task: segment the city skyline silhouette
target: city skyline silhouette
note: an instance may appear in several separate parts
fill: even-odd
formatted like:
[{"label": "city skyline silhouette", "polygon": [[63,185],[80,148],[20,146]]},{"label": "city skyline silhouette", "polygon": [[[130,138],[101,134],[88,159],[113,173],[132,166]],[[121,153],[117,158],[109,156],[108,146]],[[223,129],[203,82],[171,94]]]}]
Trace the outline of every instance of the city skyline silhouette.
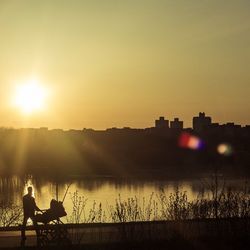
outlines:
[{"label": "city skyline silhouette", "polygon": [[209,249],[232,250],[250,249],[250,97],[250,0],[27,0],[0,0],[0,217],[0,249],[88,249],[97,250],[108,249],[205,250]]},{"label": "city skyline silhouette", "polygon": [[114,126],[149,127],[153,119],[160,116],[179,117],[189,126],[191,125],[190,117],[201,110],[213,116],[215,120],[224,123],[231,120],[238,124],[250,124],[247,114],[250,107],[249,99],[250,87],[249,83],[250,75],[248,67],[250,58],[249,51],[249,33],[250,23],[249,16],[250,2],[243,0],[236,1],[228,0],[228,5],[221,1],[206,1],[206,3],[195,0],[174,2],[166,0],[146,1],[136,0],[132,2],[107,0],[100,3],[75,0],[71,2],[54,0],[54,1],[45,0],[41,2],[26,0],[22,1],[0,1],[0,23],[1,27],[0,62],[0,126],[21,127],[81,128],[81,126],[98,129],[103,129]]},{"label": "city skyline silhouette", "polygon": [[[126,122],[125,124],[120,126],[121,127],[115,126],[108,127],[106,128],[98,129],[90,127],[86,127],[85,128],[84,123],[82,127],[76,128],[64,128],[58,127],[54,128],[50,128],[46,126],[30,127],[10,127],[2,125],[0,128],[3,129],[26,129],[30,128],[39,129],[39,128],[44,129],[51,129],[53,130],[58,129],[67,131],[68,130],[80,130],[85,129],[102,130],[113,129],[111,128],[126,129],[144,129],[154,127],[171,128],[175,128],[175,126],[177,126],[176,128],[181,128],[179,129],[188,128],[195,128],[194,119],[199,119],[203,120],[209,119],[208,123],[209,127],[229,126],[234,127],[232,126],[239,127],[246,127],[250,126],[249,124],[238,124],[231,120],[225,120],[225,122],[221,122],[214,120],[212,116],[207,116],[205,112],[199,112],[197,115],[192,117],[189,122],[185,121],[184,121],[179,117],[173,116],[173,118],[172,119],[167,116],[160,116],[153,121],[155,122],[151,122],[151,126],[145,127],[134,127],[126,126]],[[204,122],[207,123],[207,121]]]}]

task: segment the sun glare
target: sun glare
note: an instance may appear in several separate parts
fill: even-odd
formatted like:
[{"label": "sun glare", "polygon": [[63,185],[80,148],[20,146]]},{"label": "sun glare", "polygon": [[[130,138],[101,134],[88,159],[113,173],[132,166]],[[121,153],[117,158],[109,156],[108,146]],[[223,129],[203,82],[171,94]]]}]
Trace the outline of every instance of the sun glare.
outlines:
[{"label": "sun glare", "polygon": [[47,95],[47,91],[45,89],[38,81],[34,80],[33,80],[24,84],[17,86],[15,95],[14,100],[15,106],[21,110],[23,114],[31,114],[40,110],[44,109],[45,105],[45,100]]}]

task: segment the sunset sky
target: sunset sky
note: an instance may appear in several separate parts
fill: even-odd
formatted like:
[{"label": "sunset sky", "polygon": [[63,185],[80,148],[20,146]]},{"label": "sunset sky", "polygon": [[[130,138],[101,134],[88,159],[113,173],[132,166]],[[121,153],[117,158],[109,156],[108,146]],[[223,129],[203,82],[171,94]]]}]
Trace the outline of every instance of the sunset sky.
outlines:
[{"label": "sunset sky", "polygon": [[[161,115],[171,119],[178,116],[185,122],[184,126],[190,126],[192,117],[200,111],[205,111],[216,122],[234,121],[243,125],[250,123],[250,0],[244,0],[113,0],[0,0],[0,127],[37,127],[46,126],[50,128],[87,128],[103,129],[110,127],[148,127],[153,125],[154,119]],[[24,85],[35,79],[46,92],[43,108],[25,115],[13,102],[17,86]]]}]

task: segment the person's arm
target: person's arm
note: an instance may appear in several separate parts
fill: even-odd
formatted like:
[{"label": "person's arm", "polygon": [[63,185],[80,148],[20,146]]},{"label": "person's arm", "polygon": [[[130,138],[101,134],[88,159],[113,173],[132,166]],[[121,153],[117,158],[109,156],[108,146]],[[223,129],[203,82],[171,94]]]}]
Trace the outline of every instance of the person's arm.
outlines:
[{"label": "person's arm", "polygon": [[39,207],[35,206],[36,211],[42,211]]},{"label": "person's arm", "polygon": [[34,197],[33,199],[34,203],[34,207],[36,211],[42,211],[36,204]]}]

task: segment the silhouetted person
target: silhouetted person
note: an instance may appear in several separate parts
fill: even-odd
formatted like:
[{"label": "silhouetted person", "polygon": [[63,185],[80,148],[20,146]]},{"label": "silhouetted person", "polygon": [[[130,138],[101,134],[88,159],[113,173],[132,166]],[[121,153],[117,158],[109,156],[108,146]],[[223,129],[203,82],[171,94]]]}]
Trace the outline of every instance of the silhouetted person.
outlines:
[{"label": "silhouetted person", "polygon": [[32,195],[32,187],[28,187],[28,194],[24,195],[23,198],[23,212],[24,216],[23,221],[21,235],[23,241],[25,241],[26,240],[25,233],[27,221],[30,217],[32,221],[34,226],[35,226],[36,233],[38,236],[37,223],[35,217],[35,211],[41,211],[37,206],[35,200],[35,199]]}]

